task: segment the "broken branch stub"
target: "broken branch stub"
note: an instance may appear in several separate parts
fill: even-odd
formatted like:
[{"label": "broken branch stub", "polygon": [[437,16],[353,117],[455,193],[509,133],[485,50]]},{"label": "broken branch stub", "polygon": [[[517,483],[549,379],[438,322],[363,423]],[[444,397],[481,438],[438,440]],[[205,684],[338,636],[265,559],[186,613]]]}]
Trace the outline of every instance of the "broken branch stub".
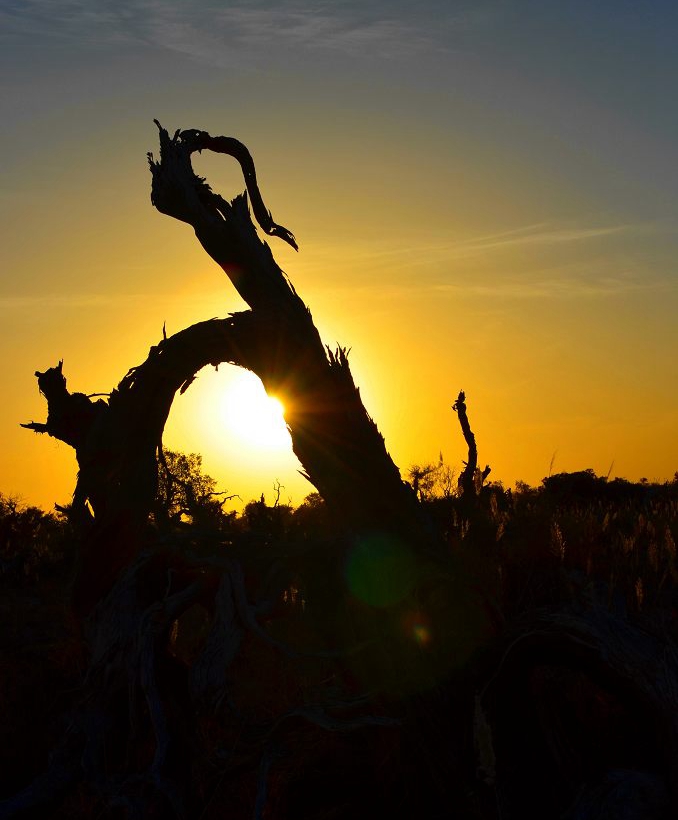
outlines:
[{"label": "broken branch stub", "polygon": [[468,448],[468,459],[458,481],[462,497],[468,500],[475,497],[479,492],[491,470],[488,464],[481,472],[478,468],[478,457],[475,436],[471,429],[467,414],[466,403],[466,397],[464,391],[460,391],[452,409],[457,413],[464,438]]}]

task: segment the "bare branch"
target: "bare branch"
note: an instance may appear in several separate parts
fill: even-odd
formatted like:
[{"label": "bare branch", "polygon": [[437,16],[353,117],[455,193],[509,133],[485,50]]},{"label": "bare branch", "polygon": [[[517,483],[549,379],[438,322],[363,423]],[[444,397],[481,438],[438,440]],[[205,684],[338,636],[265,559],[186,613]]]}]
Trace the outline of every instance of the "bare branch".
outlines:
[{"label": "bare branch", "polygon": [[459,484],[463,497],[468,499],[476,496],[492,469],[487,465],[481,472],[477,469],[478,457],[475,436],[471,429],[466,410],[466,399],[464,391],[460,391],[452,409],[457,413],[464,438],[468,448],[468,460],[459,478]]}]

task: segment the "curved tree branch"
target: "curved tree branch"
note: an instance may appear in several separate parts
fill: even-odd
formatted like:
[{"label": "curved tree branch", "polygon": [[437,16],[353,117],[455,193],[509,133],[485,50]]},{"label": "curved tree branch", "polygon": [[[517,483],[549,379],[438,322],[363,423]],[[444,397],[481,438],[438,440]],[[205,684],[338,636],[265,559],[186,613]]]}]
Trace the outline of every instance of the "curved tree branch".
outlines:
[{"label": "curved tree branch", "polygon": [[[245,145],[233,137],[212,137],[206,132],[198,130],[187,130],[180,133],[182,141],[191,151],[207,149],[214,152],[230,155],[238,161],[242,170],[251,204],[257,221],[266,234],[279,237],[298,250],[298,246],[292,233],[287,229],[277,224],[273,221],[271,212],[265,206],[257,183],[255,167],[251,155]],[[154,121],[162,133],[162,127],[158,121]]]},{"label": "curved tree branch", "polygon": [[[191,170],[190,153],[205,147],[237,156],[260,211],[263,207],[250,154],[236,141],[195,131],[177,132],[172,138],[160,127],[161,161],[149,157],[152,176],[152,201],[158,210],[192,225],[202,246],[225,271],[251,309],[222,319],[198,323],[152,346],[146,361],[129,371],[107,400],[94,403],[83,394],[69,394],[60,365],[37,377],[48,402],[47,425],[28,425],[63,440],[75,448],[80,470],[73,505],[82,520],[88,521],[87,501],[95,514],[84,539],[75,597],[81,611],[88,611],[106,591],[122,568],[130,563],[144,543],[144,530],[157,488],[157,450],[175,394],[185,391],[203,366],[229,362],[251,370],[260,377],[267,391],[283,395],[293,448],[308,478],[318,490],[344,530],[356,534],[378,531],[408,542],[413,549],[442,555],[425,512],[387,452],[384,440],[364,407],[352,377],[345,349],[333,352],[324,346],[309,311],[253,227],[244,194],[227,203]],[[258,215],[266,230],[289,241],[288,232]]]}]

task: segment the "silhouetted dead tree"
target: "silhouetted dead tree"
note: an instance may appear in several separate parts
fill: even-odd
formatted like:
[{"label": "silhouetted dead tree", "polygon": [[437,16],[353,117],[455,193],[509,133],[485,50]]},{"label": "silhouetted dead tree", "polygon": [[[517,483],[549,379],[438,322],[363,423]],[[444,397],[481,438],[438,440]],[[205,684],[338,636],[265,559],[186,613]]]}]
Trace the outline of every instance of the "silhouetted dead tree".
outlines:
[{"label": "silhouetted dead tree", "polygon": [[471,429],[466,410],[466,399],[464,391],[460,391],[452,409],[457,413],[464,438],[468,447],[468,459],[458,481],[463,498],[469,499],[476,496],[492,469],[487,465],[482,471],[478,471],[477,463],[478,457],[475,436]]},{"label": "silhouetted dead tree", "polygon": [[[191,170],[191,153],[205,148],[231,154],[241,163],[256,216],[264,231],[297,246],[290,232],[274,223],[259,194],[252,160],[240,142],[195,131],[178,132],[172,137],[160,127],[160,161],[149,158],[152,175],[152,201],[158,210],[191,225],[205,250],[224,269],[251,310],[200,323],[159,341],[141,365],[131,369],[105,401],[70,392],[60,364],[36,376],[48,405],[48,421],[27,423],[27,428],[56,437],[74,447],[80,468],[71,511],[81,530],[79,565],[73,595],[76,610],[83,618],[92,658],[83,693],[83,704],[45,776],[0,806],[2,818],[55,802],[78,779],[96,780],[98,798],[105,806],[125,805],[130,816],[150,807],[161,816],[192,817],[196,799],[189,752],[192,747],[190,717],[229,698],[226,670],[236,657],[244,635],[251,633],[278,651],[298,658],[298,651],[272,638],[259,624],[258,615],[271,609],[290,573],[282,572],[266,600],[250,603],[240,562],[256,562],[259,557],[231,552],[228,558],[206,561],[191,557],[191,550],[158,541],[147,525],[157,488],[157,453],[174,396],[187,389],[201,368],[226,362],[253,370],[270,392],[283,391],[293,447],[310,481],[317,487],[349,545],[362,538],[403,544],[413,557],[410,591],[393,613],[374,611],[374,624],[357,626],[356,638],[371,645],[358,664],[367,669],[365,685],[407,691],[409,677],[439,679],[442,669],[460,665],[487,635],[486,615],[476,591],[451,590],[449,558],[410,486],[403,481],[353,382],[345,350],[325,348],[308,310],[252,226],[246,195],[227,203]],[[431,606],[444,610],[440,634],[465,618],[466,634],[453,640],[454,651],[441,640],[430,664],[425,663],[412,636],[403,637],[400,620],[408,610],[429,611],[426,596],[412,597],[424,582],[430,592],[447,587]],[[364,699],[335,695],[322,697],[311,710],[297,703],[292,712],[328,730],[393,724],[392,720],[365,712]],[[211,630],[203,651],[188,672],[166,654],[170,631],[182,614],[199,602],[211,615]],[[147,732],[153,739],[152,763],[140,771],[125,757]],[[264,766],[268,753],[258,740],[247,751]],[[343,637],[337,650],[341,655],[353,650]],[[106,740],[128,726],[116,743]],[[331,657],[320,646],[312,656]]]},{"label": "silhouetted dead tree", "polygon": [[215,138],[196,130],[177,132],[172,138],[160,127],[161,161],[149,160],[152,173],[152,202],[159,211],[192,225],[204,249],[223,268],[251,310],[194,325],[158,343],[143,364],[131,369],[106,402],[68,393],[60,365],[39,376],[39,384],[48,402],[48,423],[24,425],[57,437],[75,448],[80,470],[73,506],[86,518],[85,504],[88,500],[94,513],[92,528],[83,543],[76,602],[80,610],[87,613],[109,588],[119,571],[130,563],[144,542],[143,530],[157,487],[156,454],[175,393],[185,391],[201,368],[226,362],[245,367],[258,375],[269,392],[284,392],[286,415],[294,450],[309,478],[347,532],[376,530],[394,533],[422,552],[435,552],[434,536],[426,515],[387,452],[381,435],[363,405],[351,374],[345,349],[330,350],[323,345],[310,313],[255,231],[244,194],[228,203],[193,172],[190,160],[193,151],[207,149],[231,153],[242,163],[255,212],[267,231],[297,246],[289,231],[273,223],[259,195],[252,161],[244,145],[230,138]]},{"label": "silhouetted dead tree", "polygon": [[[179,131],[172,138],[160,127],[161,161],[149,157],[153,177],[152,202],[159,211],[192,225],[201,244],[228,276],[251,310],[229,317],[230,355],[223,359],[256,372],[269,392],[283,391],[293,448],[307,476],[349,530],[386,527],[421,545],[432,537],[424,513],[387,452],[384,441],[364,407],[352,378],[345,349],[330,350],[323,345],[310,313],[274,259],[268,246],[259,239],[249,216],[246,197],[240,195],[229,204],[191,170],[191,153],[206,149],[234,155],[242,165],[257,218],[266,231],[297,246],[290,232],[272,222],[258,192],[252,160],[244,146],[233,138],[213,137],[202,131]],[[205,347],[204,356],[214,362],[214,352]],[[196,346],[192,338],[185,343]]]}]

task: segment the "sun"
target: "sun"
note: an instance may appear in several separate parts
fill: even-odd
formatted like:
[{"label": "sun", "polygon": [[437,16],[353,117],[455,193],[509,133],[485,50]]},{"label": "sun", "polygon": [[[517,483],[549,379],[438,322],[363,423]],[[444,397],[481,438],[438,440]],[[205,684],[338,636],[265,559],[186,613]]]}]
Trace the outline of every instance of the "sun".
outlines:
[{"label": "sun", "polygon": [[267,395],[262,383],[254,374],[244,370],[238,372],[223,395],[222,404],[222,419],[230,434],[249,447],[264,450],[290,450],[291,440],[284,418],[284,408],[279,399]]}]

